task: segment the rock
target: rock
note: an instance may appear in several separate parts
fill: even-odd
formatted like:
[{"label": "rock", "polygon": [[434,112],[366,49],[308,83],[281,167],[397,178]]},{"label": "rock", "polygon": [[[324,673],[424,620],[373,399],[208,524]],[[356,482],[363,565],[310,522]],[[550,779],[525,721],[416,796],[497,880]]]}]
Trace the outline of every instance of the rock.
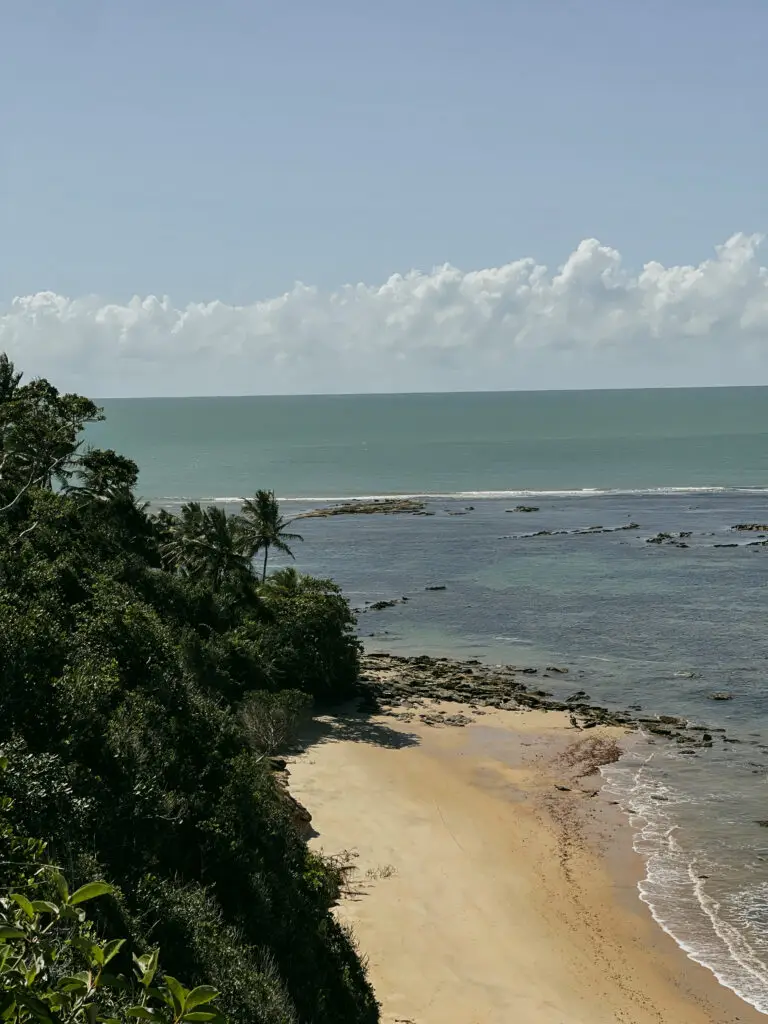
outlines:
[{"label": "rock", "polygon": [[555,784],[554,787],[557,790],[563,792],[572,792],[571,787],[566,786],[558,784]]},{"label": "rock", "polygon": [[589,701],[589,696],[584,690],[579,690],[569,696],[565,698],[565,703],[569,704],[576,701]]},{"label": "rock", "polygon": [[658,715],[658,721],[663,724],[672,725],[680,727],[685,727],[687,723],[686,719],[677,716],[665,715]]},{"label": "rock", "polygon": [[461,727],[466,726],[472,723],[472,719],[466,715],[460,714],[446,715],[444,719],[445,724]]},{"label": "rock", "polygon": [[756,819],[755,822],[759,826],[764,828],[768,828],[768,819]]},{"label": "rock", "polygon": [[514,508],[505,510],[508,512],[525,513],[531,513],[540,511],[540,508],[535,506],[518,505]]},{"label": "rock", "polygon": [[713,693],[708,696],[708,699],[716,701],[728,701],[734,699],[734,694],[729,692],[723,691],[718,691]]},{"label": "rock", "polygon": [[646,727],[649,732],[662,736],[673,737],[676,735],[671,727],[657,722],[652,723],[647,723]]},{"label": "rock", "polygon": [[547,671],[559,674],[566,674],[570,671],[567,667],[547,666],[546,671]]},{"label": "rock", "polygon": [[311,518],[320,518],[356,514],[419,514],[424,512],[425,502],[412,499],[381,499],[370,501],[351,501],[325,507],[302,513],[295,517],[296,519]]},{"label": "rock", "polygon": [[431,585],[425,587],[425,591],[444,591],[448,588],[444,585]]},{"label": "rock", "polygon": [[732,527],[732,530],[739,531],[744,531],[759,532],[763,533],[768,532],[768,524],[747,523],[745,524],[738,524]]},{"label": "rock", "polygon": [[720,543],[712,545],[715,548],[737,548],[739,545],[736,543]]},{"label": "rock", "polygon": [[399,602],[396,600],[382,600],[372,603],[370,606],[370,610],[377,611],[396,606]]},{"label": "rock", "polygon": [[665,543],[680,548],[687,548],[690,546],[684,542],[683,538],[687,538],[691,536],[690,531],[675,533],[662,532],[650,538],[646,538],[646,543],[660,545]]}]

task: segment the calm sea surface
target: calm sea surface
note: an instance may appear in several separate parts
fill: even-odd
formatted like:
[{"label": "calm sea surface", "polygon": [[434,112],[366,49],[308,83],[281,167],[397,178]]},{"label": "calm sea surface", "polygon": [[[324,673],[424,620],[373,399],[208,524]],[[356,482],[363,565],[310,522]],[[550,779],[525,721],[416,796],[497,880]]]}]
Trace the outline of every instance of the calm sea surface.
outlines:
[{"label": "calm sea surface", "polygon": [[[141,467],[139,491],[145,499],[171,507],[186,499],[215,499],[231,505],[261,486],[275,489],[291,514],[338,497],[402,494],[426,495],[431,517],[338,517],[303,521],[296,553],[300,570],[335,577],[361,611],[359,629],[367,644],[378,649],[476,656],[527,667],[556,662],[571,667],[567,680],[546,682],[558,694],[584,687],[595,702],[684,716],[713,730],[714,748],[694,754],[652,743],[606,773],[606,781],[629,812],[648,871],[640,895],[683,948],[754,1005],[768,1014],[768,829],[757,823],[768,819],[768,547],[748,543],[766,535],[733,533],[737,522],[768,523],[768,388],[647,391],[105,401],[108,420],[90,431],[89,440],[133,457]],[[691,533],[683,547],[645,543],[659,531]],[[367,602],[406,596],[409,601],[380,612],[364,611]],[[615,528],[632,522],[640,529],[585,535],[576,531],[592,527]],[[535,513],[509,512],[521,501],[539,508]],[[726,703],[708,699],[715,690],[734,694]]]},{"label": "calm sea surface", "polygon": [[284,497],[328,497],[398,493],[435,493],[722,487],[762,487],[768,485],[768,388],[410,395],[111,400],[104,403],[109,421],[91,431],[94,439],[136,459],[142,470],[140,489],[146,499],[241,496],[265,485]]}]

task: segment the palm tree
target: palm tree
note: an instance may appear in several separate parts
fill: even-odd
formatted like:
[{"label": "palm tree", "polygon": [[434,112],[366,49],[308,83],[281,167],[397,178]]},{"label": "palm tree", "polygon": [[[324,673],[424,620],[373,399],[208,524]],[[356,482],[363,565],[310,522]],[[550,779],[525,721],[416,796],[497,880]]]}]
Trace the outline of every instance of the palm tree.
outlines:
[{"label": "palm tree", "polygon": [[70,475],[78,480],[77,485],[69,482],[64,485],[65,492],[75,497],[102,503],[117,503],[135,504],[133,492],[138,479],[138,467],[135,462],[109,449],[105,450],[92,448],[77,460]]},{"label": "palm tree", "polygon": [[199,541],[204,531],[203,519],[204,513],[199,502],[189,502],[182,506],[178,515],[173,515],[164,511],[155,518],[164,538],[161,544],[161,552],[164,564],[168,568],[175,569],[184,575],[194,576],[200,561]]},{"label": "palm tree", "polygon": [[297,597],[301,593],[303,578],[300,573],[292,566],[288,566],[273,572],[262,589],[262,596],[267,600],[277,600]]},{"label": "palm tree", "polygon": [[246,501],[242,507],[239,526],[245,550],[252,559],[259,551],[264,551],[262,582],[266,580],[269,549],[273,548],[293,558],[294,556],[287,542],[304,540],[299,534],[288,532],[286,528],[291,524],[280,513],[279,504],[273,491],[257,490],[253,498]]},{"label": "palm tree", "polygon": [[251,558],[244,552],[237,518],[228,516],[224,510],[212,506],[203,510],[198,502],[192,502],[183,506],[179,517],[167,527],[169,539],[163,546],[162,551],[165,561],[190,577],[207,579],[214,593],[218,592],[226,579],[242,580],[251,575]]}]

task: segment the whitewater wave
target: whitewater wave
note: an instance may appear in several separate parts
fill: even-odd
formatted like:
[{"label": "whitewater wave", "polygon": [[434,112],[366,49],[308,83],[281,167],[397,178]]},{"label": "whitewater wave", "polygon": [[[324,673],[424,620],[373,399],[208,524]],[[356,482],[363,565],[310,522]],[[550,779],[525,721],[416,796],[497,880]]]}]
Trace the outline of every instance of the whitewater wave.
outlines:
[{"label": "whitewater wave", "polygon": [[634,848],[645,860],[646,876],[638,885],[640,897],[662,929],[673,938],[692,960],[709,969],[721,983],[762,1013],[768,1013],[768,965],[756,942],[750,919],[768,899],[765,882],[753,893],[746,888],[717,899],[708,889],[708,880],[719,878],[719,868],[703,852],[687,850],[681,842],[674,807],[695,800],[663,784],[654,776],[651,754],[639,764],[622,761],[602,769],[606,788],[629,815],[634,831]]},{"label": "whitewater wave", "polygon": [[[763,495],[768,494],[768,487],[730,487],[713,485],[642,488],[596,488],[562,489],[474,490],[447,492],[401,492],[366,494],[279,496],[280,501],[286,503],[317,503],[328,504],[357,501],[413,500],[446,500],[465,501],[526,499],[589,498],[605,496],[649,496],[722,494]],[[172,504],[198,501],[222,504],[242,503],[246,498],[242,496],[163,496],[151,500]]]}]

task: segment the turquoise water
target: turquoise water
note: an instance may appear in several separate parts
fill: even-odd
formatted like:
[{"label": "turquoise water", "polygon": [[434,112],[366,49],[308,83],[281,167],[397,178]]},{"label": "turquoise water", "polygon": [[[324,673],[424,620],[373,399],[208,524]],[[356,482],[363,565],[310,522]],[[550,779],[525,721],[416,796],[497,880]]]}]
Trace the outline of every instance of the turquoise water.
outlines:
[{"label": "turquoise water", "polygon": [[[532,667],[569,665],[569,676],[545,682],[558,695],[583,687],[597,703],[679,715],[713,730],[713,749],[689,754],[663,743],[653,743],[607,772],[607,782],[629,813],[648,869],[639,894],[682,947],[751,1003],[768,1015],[768,830],[757,823],[768,818],[768,548],[752,544],[760,535],[734,533],[737,522],[768,522],[768,388],[691,390],[111,401],[104,404],[109,418],[90,432],[90,441],[129,454],[141,465],[140,491],[146,499],[172,507],[184,499],[219,499],[236,511],[237,499],[260,487],[274,488],[293,515],[326,498],[394,494],[428,495],[429,517],[375,516],[303,520],[296,552],[299,570],[336,578],[360,612],[360,635],[372,648],[478,657]],[[689,533],[685,548],[645,543],[660,531]],[[401,597],[409,600],[380,612],[365,611],[369,602]],[[639,529],[587,535],[577,532],[596,525],[613,530],[632,521]],[[538,512],[510,512],[524,494]],[[713,702],[708,697],[719,689],[733,693],[733,701]]]},{"label": "turquoise water", "polygon": [[110,400],[104,402],[108,420],[89,431],[94,444],[113,447],[136,460],[141,468],[140,491],[147,500],[240,497],[264,486],[285,497],[336,497],[385,494],[453,494],[458,493],[768,486],[768,388],[730,388],[581,392],[520,392],[459,394]]}]

